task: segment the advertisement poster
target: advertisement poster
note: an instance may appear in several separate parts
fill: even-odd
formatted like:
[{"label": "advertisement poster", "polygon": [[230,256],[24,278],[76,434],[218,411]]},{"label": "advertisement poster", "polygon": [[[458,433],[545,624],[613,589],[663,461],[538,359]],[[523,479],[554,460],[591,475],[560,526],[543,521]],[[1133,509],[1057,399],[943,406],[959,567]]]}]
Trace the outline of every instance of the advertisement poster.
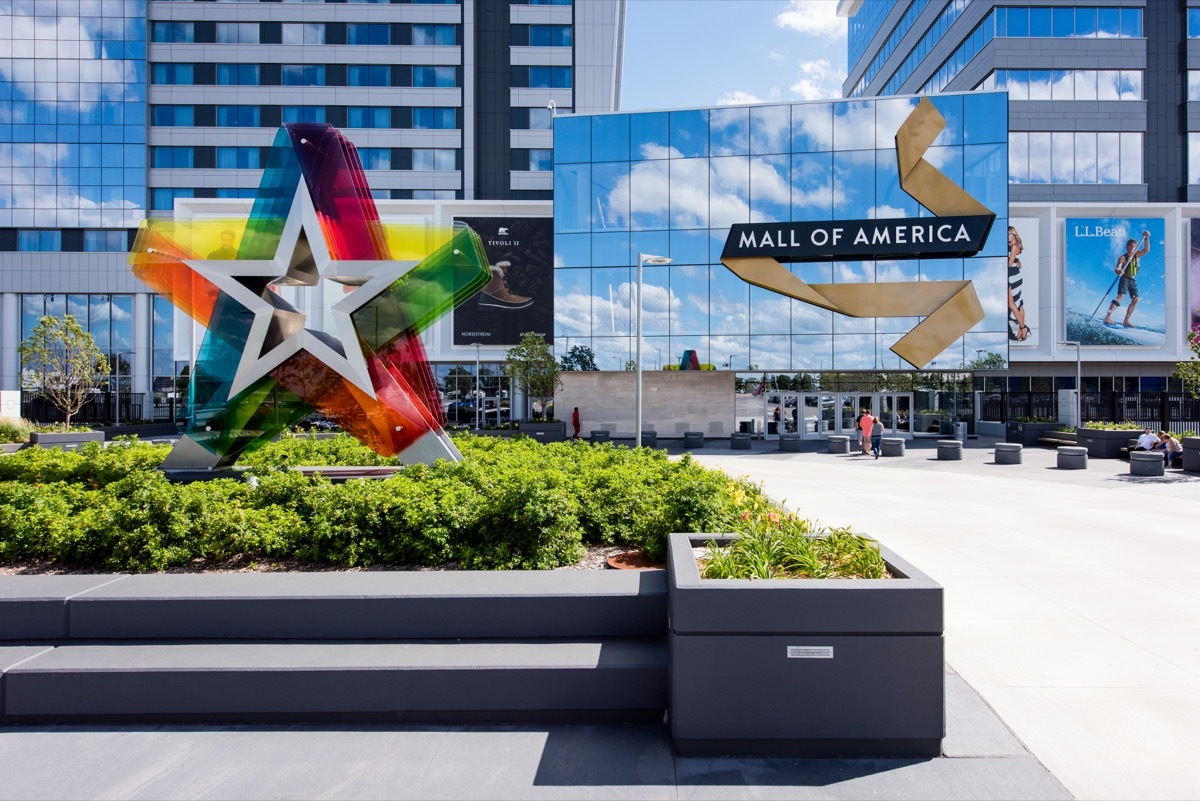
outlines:
[{"label": "advertisement poster", "polygon": [[1065,222],[1065,304],[1066,338],[1090,346],[1162,346],[1165,342],[1165,224],[1162,218],[1067,218]]},{"label": "advertisement poster", "polygon": [[1008,229],[1008,270],[1007,277],[1008,331],[1010,347],[1031,348],[1038,345],[1039,328],[1038,324],[1039,294],[1038,258],[1039,250],[1037,219],[1013,219]]},{"label": "advertisement poster", "polygon": [[517,345],[523,332],[531,331],[543,335],[549,343],[553,335],[553,219],[548,217],[532,218],[499,217],[460,217],[455,220],[469,225],[482,239],[491,274],[490,282],[476,295],[453,310],[454,345]]},{"label": "advertisement poster", "polygon": [[1190,260],[1190,268],[1188,274],[1189,326],[1192,330],[1200,330],[1200,219],[1191,219],[1190,224],[1191,249]]}]

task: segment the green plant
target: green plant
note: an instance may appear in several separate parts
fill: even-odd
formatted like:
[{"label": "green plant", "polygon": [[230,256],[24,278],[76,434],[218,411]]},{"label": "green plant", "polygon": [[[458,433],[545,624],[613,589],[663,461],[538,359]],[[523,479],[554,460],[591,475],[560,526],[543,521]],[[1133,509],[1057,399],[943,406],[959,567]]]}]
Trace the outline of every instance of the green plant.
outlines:
[{"label": "green plant", "polygon": [[[1177,363],[1173,375],[1181,380],[1185,391],[1193,398],[1200,397],[1200,323],[1194,323],[1190,326],[1187,336],[1188,345],[1193,354],[1191,359]],[[1200,308],[1195,312],[1200,315]]]},{"label": "green plant", "polygon": [[1057,417],[1042,417],[1034,416],[1032,417],[1021,417],[1013,419],[1011,422],[1022,423],[1057,423]]},{"label": "green plant", "polygon": [[561,369],[544,337],[532,332],[526,332],[521,335],[520,343],[509,350],[505,357],[505,371],[515,386],[521,388],[527,396],[538,401],[540,415],[548,416],[550,403],[561,382],[559,375]]},{"label": "green plant", "polygon": [[69,430],[71,416],[80,410],[94,391],[109,375],[108,361],[96,345],[91,334],[85,331],[73,315],[67,314],[61,318],[43,316],[19,347],[22,366],[22,385],[28,390],[43,395],[65,415],[63,430]]},{"label": "green plant", "polygon": [[17,443],[27,441],[35,426],[31,421],[21,418],[0,418],[0,444],[9,443]]},{"label": "green plant", "polygon": [[1123,431],[1127,430],[1134,431],[1141,431],[1145,426],[1128,420],[1120,422],[1096,422],[1090,421],[1084,423],[1083,428],[1116,431]]},{"label": "green plant", "polygon": [[774,511],[745,516],[743,531],[729,545],[721,545],[714,541],[708,543],[702,562],[702,578],[753,578],[762,579],[785,578],[887,578],[886,565],[875,542],[844,528],[826,530],[791,513],[783,514]]}]

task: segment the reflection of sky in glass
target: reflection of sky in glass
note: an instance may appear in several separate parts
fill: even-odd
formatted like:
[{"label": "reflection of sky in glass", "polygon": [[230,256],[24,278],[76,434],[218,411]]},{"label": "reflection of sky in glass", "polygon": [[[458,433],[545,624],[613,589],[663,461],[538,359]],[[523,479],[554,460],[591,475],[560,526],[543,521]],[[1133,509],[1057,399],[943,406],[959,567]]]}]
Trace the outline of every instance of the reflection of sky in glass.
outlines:
[{"label": "reflection of sky in glass", "polygon": [[60,13],[56,4],[34,0],[10,0],[0,13],[0,227],[128,227],[137,225],[145,215],[146,40],[145,22],[146,0],[87,0],[71,4]]},{"label": "reflection of sky in glass", "polygon": [[[556,268],[569,274],[558,283],[557,339],[592,345],[602,369],[620,369],[631,356],[637,253],[670,256],[673,265],[645,269],[643,317],[646,364],[677,363],[684,349],[696,349],[702,363],[785,370],[913,369],[887,349],[920,322],[920,318],[851,318],[748,285],[719,263],[730,226],[737,223],[838,220],[930,216],[898,183],[894,136],[917,102],[907,97],[881,100],[788,104],[579,117],[569,123],[557,119],[556,148]],[[948,123],[926,155],[927,160],[1004,219],[1007,207],[1009,155],[1006,126],[982,122],[1007,114],[1003,95],[979,92],[966,96],[943,96],[933,100]],[[1004,355],[1007,349],[1003,226],[1001,222],[976,258],[791,264],[788,269],[806,283],[855,283],[973,279],[988,316],[968,336]],[[1092,182],[1108,180],[1122,169],[1120,134],[1071,137],[1073,179],[1077,152],[1092,152]],[[966,346],[961,339],[937,359],[948,370],[961,364]],[[1032,143],[1026,136],[1020,158],[1025,180],[1030,180]],[[580,163],[578,134],[585,141],[593,163]],[[1051,181],[1048,134],[1043,181]]]}]

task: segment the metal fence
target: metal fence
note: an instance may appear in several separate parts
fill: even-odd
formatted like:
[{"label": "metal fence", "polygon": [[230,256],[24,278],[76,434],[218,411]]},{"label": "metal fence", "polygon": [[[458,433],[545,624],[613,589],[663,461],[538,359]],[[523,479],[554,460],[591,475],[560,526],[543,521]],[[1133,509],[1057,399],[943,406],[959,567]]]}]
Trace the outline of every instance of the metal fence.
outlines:
[{"label": "metal fence", "polygon": [[[1187,430],[1200,431],[1200,400],[1179,392],[1112,392],[1082,393],[1080,400],[1082,417],[1085,422],[1119,422],[1130,421],[1139,425],[1178,432]],[[1044,418],[1059,419],[1058,400],[1057,393],[1021,392],[984,393],[982,400],[979,420],[1006,422],[1013,420]]]},{"label": "metal fence", "polygon": [[[99,425],[107,425],[116,422],[117,402],[116,392],[100,392],[91,396],[87,402],[71,419],[72,423]],[[23,395],[21,405],[21,416],[38,423],[60,423],[66,419],[62,412],[43,396]],[[120,420],[129,422],[144,419],[142,393],[124,393],[120,393]]]}]

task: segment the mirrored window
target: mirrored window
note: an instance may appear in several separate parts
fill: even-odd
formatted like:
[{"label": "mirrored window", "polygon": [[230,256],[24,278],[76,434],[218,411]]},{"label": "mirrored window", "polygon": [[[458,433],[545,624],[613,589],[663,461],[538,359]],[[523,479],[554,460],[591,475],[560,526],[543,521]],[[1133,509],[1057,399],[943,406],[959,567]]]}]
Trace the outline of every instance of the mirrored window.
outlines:
[{"label": "mirrored window", "polygon": [[750,152],[755,155],[786,154],[790,152],[790,107],[785,105],[750,107]]},{"label": "mirrored window", "polygon": [[744,107],[729,107],[709,110],[710,133],[709,138],[712,156],[746,155],[749,151],[749,109]]},{"label": "mirrored window", "polygon": [[709,152],[708,112],[702,110],[669,112],[670,122],[670,145],[672,158],[685,158],[706,157]]}]

